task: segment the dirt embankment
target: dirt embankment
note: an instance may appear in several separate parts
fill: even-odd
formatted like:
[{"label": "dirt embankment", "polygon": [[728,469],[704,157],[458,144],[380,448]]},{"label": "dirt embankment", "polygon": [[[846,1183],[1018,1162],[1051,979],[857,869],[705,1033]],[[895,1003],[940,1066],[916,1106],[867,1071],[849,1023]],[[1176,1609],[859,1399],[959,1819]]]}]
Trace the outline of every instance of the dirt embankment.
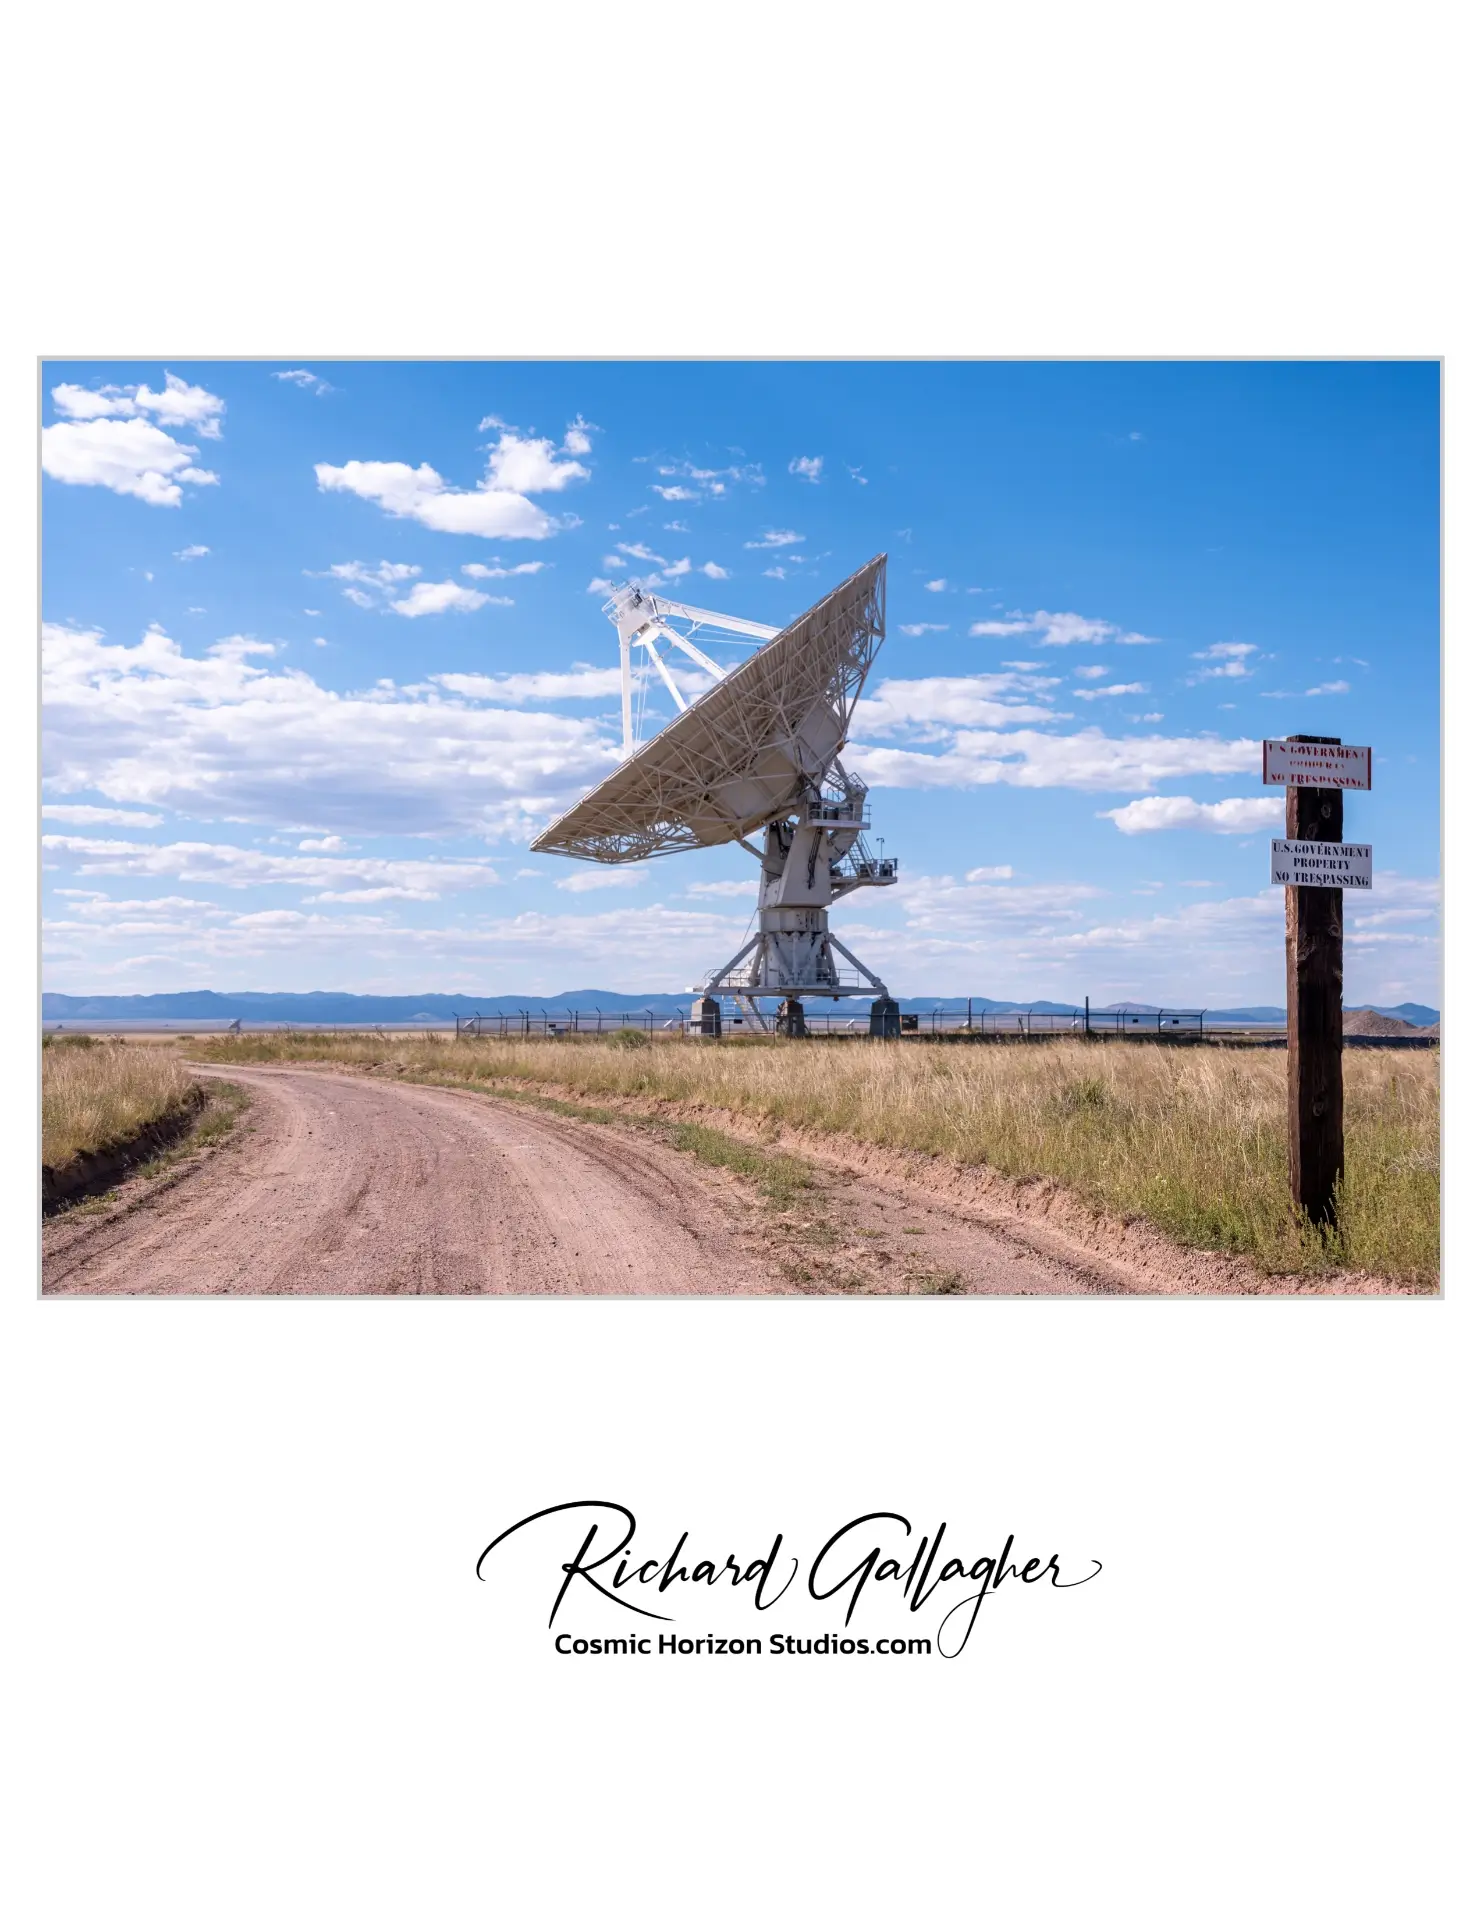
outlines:
[{"label": "dirt embankment", "polygon": [[129,1137],[93,1151],[81,1150],[58,1165],[41,1165],[42,1215],[49,1215],[85,1197],[102,1193],[115,1186],[133,1170],[179,1142],[195,1124],[206,1101],[206,1089],[198,1082],[188,1088],[176,1106]]}]

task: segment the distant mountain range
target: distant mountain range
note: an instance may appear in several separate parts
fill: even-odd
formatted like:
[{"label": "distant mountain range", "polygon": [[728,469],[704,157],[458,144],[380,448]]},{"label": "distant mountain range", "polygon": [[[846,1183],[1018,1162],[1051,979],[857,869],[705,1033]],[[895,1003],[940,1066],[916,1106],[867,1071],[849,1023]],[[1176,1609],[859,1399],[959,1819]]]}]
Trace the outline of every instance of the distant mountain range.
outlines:
[{"label": "distant mountain range", "polygon": [[[546,996],[510,994],[481,996],[431,994],[384,996],[329,992],[289,993],[218,993],[207,990],[145,995],[75,995],[43,993],[42,1019],[67,1021],[110,1020],[273,1023],[362,1024],[448,1021],[477,1013],[562,1012],[675,1015],[689,1012],[693,994],[619,994],[593,988]],[[1080,1014],[1082,1006],[1052,1001],[1013,1002],[975,996],[968,998],[902,998],[901,1009],[913,1013],[965,1013],[971,1004],[975,1012]],[[1282,1006],[1253,1006],[1206,1011],[1208,1020],[1281,1024],[1286,1015]],[[1438,1022],[1438,1010],[1415,1003],[1372,1009],[1420,1026]],[[1155,1005],[1123,1002],[1096,1010],[1154,1014]],[[870,1003],[864,999],[837,1003],[841,1015],[863,1015]]]}]

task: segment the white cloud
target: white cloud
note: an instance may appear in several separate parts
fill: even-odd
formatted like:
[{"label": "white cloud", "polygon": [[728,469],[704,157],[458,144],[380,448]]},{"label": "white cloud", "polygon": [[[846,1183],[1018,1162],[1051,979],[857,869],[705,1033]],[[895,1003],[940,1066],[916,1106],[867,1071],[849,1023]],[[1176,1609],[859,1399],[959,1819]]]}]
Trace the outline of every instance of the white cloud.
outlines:
[{"label": "white cloud", "polygon": [[84,804],[45,804],[41,810],[44,818],[56,820],[64,824],[83,826],[100,826],[107,825],[155,828],[164,822],[161,814]]},{"label": "white cloud", "polygon": [[[729,480],[756,486],[765,484],[762,468],[755,464],[714,469],[701,468],[686,460],[658,466],[657,470],[662,478],[674,482],[689,480],[698,482],[702,494],[714,498],[724,497]],[[675,495],[662,488],[654,488],[665,497],[700,497],[694,494]]]},{"label": "white cloud", "polygon": [[1306,689],[1306,697],[1333,695],[1348,693],[1351,689],[1349,683],[1343,680],[1336,680]]},{"label": "white cloud", "polygon": [[1222,834],[1242,834],[1281,828],[1284,815],[1284,801],[1281,795],[1233,798],[1206,804],[1187,796],[1149,796],[1098,815],[1112,820],[1122,834],[1130,835],[1181,828],[1191,828]]},{"label": "white cloud", "polygon": [[[230,914],[194,901],[126,903],[128,935],[107,921],[75,913],[51,932],[47,982],[60,990],[93,990],[116,976],[128,992],[138,984],[293,987],[308,974],[330,975],[353,991],[401,991],[430,978],[464,991],[485,991],[496,968],[533,993],[553,993],[572,984],[572,967],[601,967],[603,978],[621,990],[685,990],[718,950],[736,946],[746,916],[656,903],[592,912],[484,914],[433,924],[402,924],[393,903],[379,908],[364,899],[347,907]],[[162,937],[156,951],[142,948],[151,931]]]},{"label": "white cloud", "polygon": [[[462,587],[451,579],[438,583],[419,581],[404,598],[391,601],[392,611],[408,619],[450,611],[467,613],[491,603],[492,597],[472,588]],[[510,605],[515,603],[501,597],[494,603]]]},{"label": "white cloud", "polygon": [[647,870],[639,866],[604,867],[585,868],[555,883],[559,890],[572,893],[582,893],[598,890],[633,887],[645,883],[648,877]]},{"label": "white cloud", "polygon": [[926,591],[934,593],[940,593],[946,590],[948,584],[946,578],[939,578],[926,582]]},{"label": "white cloud", "polygon": [[548,567],[551,563],[539,561],[529,561],[510,567],[484,565],[478,562],[462,565],[461,570],[466,576],[477,579],[494,579],[532,575]]},{"label": "white cloud", "polygon": [[919,622],[915,623],[902,624],[898,630],[909,637],[917,638],[929,632],[943,632],[949,630],[945,624]]},{"label": "white cloud", "polygon": [[1221,664],[1201,670],[1186,683],[1193,686],[1202,681],[1221,678],[1230,679],[1250,677],[1251,669],[1246,663],[1249,656],[1259,651],[1254,643],[1231,643],[1216,643],[1208,648],[1194,653],[1191,657],[1198,660],[1212,660]]},{"label": "white cloud", "polygon": [[780,580],[785,580],[789,577],[785,568],[779,566],[765,569],[762,577]]},{"label": "white cloud", "polygon": [[299,852],[339,853],[346,850],[346,842],[339,835],[330,835],[315,839],[303,839],[298,844]]},{"label": "white cloud", "polygon": [[592,452],[591,434],[600,430],[592,423],[586,421],[579,413],[569,425],[566,431],[563,442],[563,451],[576,455],[586,455]]},{"label": "white cloud", "polygon": [[617,667],[600,669],[578,664],[566,672],[546,671],[506,674],[493,676],[453,672],[432,675],[433,682],[459,697],[488,701],[506,701],[516,704],[532,701],[608,698],[617,696],[621,690],[620,672]]},{"label": "white cloud", "polygon": [[197,448],[177,441],[148,420],[95,418],[54,424],[42,431],[42,463],[45,474],[68,485],[99,485],[154,506],[180,506],[183,485],[201,486],[217,484],[218,476],[192,464]]},{"label": "white cloud", "polygon": [[788,461],[788,472],[816,485],[820,479],[824,462],[822,456],[800,456]]},{"label": "white cloud", "polygon": [[641,542],[632,544],[618,543],[617,549],[618,553],[641,561],[658,565],[664,564],[663,559]]},{"label": "white cloud", "polygon": [[926,739],[947,739],[959,728],[1011,725],[1043,725],[1063,717],[1030,702],[1026,695],[1041,697],[1046,684],[1031,676],[986,674],[973,676],[886,680],[856,705],[853,731],[858,738],[870,739],[897,732],[912,732]]},{"label": "white cloud", "polygon": [[1186,684],[1195,685],[1203,681],[1215,679],[1231,679],[1251,677],[1251,669],[1241,660],[1233,659],[1216,666],[1203,669],[1188,679]]},{"label": "white cloud", "polygon": [[180,561],[186,562],[199,558],[208,556],[211,550],[208,546],[201,544],[193,544],[175,552],[173,557]]},{"label": "white cloud", "polygon": [[756,896],[758,883],[754,880],[736,880],[691,882],[686,889],[686,898],[739,898]]},{"label": "white cloud", "polygon": [[714,580],[723,580],[730,577],[729,570],[712,561],[708,560],[701,566],[700,571],[708,578]]},{"label": "white cloud", "polygon": [[435,686],[339,693],[322,687],[304,669],[258,665],[268,645],[234,636],[198,656],[187,656],[169,636],[151,629],[136,646],[109,645],[100,632],[48,625],[43,630],[44,767],[48,802],[87,792],[119,805],[166,807],[204,819],[229,819],[276,828],[403,834],[458,833],[526,838],[611,768],[619,753],[592,719],[472,703]]},{"label": "white cloud", "polygon": [[761,540],[745,542],[744,546],[751,550],[770,550],[804,542],[805,536],[792,530],[766,529]]},{"label": "white cloud", "polygon": [[[488,861],[474,859],[410,860],[306,854],[280,855],[223,843],[187,842],[156,845],[64,835],[43,835],[42,844],[45,850],[71,856],[82,876],[170,877],[192,883],[216,884],[236,889],[268,884],[313,887],[336,886],[354,880],[371,887],[396,887],[401,897],[429,900],[498,884],[498,876]],[[320,897],[351,897],[343,894]]]},{"label": "white cloud", "polygon": [[965,878],[970,884],[1012,879],[1014,870],[1010,865],[976,867],[966,873]]},{"label": "white cloud", "polygon": [[588,586],[585,591],[589,594],[601,592],[608,595],[613,589],[613,583],[611,579],[599,576],[595,576],[590,579]]},{"label": "white cloud", "polygon": [[865,486],[869,484],[868,480],[861,469],[847,465],[847,471],[851,480],[860,485]]},{"label": "white cloud", "polygon": [[549,439],[523,439],[519,434],[508,431],[502,433],[490,456],[484,486],[521,493],[564,490],[572,482],[590,477],[588,469],[575,459],[559,460]]},{"label": "white cloud", "polygon": [[1259,772],[1261,743],[1253,740],[1224,740],[1214,737],[1110,737],[1091,727],[1072,736],[1031,732],[961,731],[945,751],[935,754],[885,746],[855,745],[851,767],[873,786],[925,789],[1007,785],[1022,788],[1064,787],[1084,791],[1138,791],[1170,778]]},{"label": "white cloud", "polygon": [[652,484],[651,489],[663,499],[670,502],[681,501],[694,501],[700,497],[694,490],[678,485],[664,485]]},{"label": "white cloud", "polygon": [[1014,613],[1004,620],[975,622],[969,629],[971,636],[1000,637],[1024,633],[1038,636],[1038,644],[1045,647],[1058,647],[1078,643],[1100,645],[1109,642],[1126,645],[1159,644],[1152,637],[1136,632],[1122,630],[1110,622],[1088,618],[1072,612],[1053,613],[1042,610],[1030,615]]},{"label": "white cloud", "polygon": [[161,426],[189,426],[208,439],[221,438],[221,419],[226,403],[220,397],[167,372],[163,392],[152,392],[145,383],[135,387],[105,386],[94,391],[66,382],[51,391],[55,409],[69,419],[89,421],[104,418],[134,418],[152,415]]},{"label": "white cloud", "polygon": [[1107,667],[1102,665],[1079,665],[1073,671],[1078,678],[1097,679],[1106,678],[1111,670]]},{"label": "white cloud", "polygon": [[272,377],[278,380],[291,383],[320,396],[333,391],[332,385],[308,369],[300,369],[273,372]]},{"label": "white cloud", "polygon": [[403,462],[350,461],[341,467],[319,462],[314,469],[321,491],[347,491],[376,504],[393,517],[411,518],[433,530],[499,539],[546,538],[558,532],[560,524],[525,496],[531,491],[559,490],[589,472],[576,461],[557,461],[550,440],[527,440],[506,431],[489,455],[486,476],[473,491],[453,487],[426,462],[415,468]]},{"label": "white cloud", "polygon": [[1075,689],[1073,697],[1086,701],[1104,698],[1129,696],[1139,694],[1147,694],[1150,690],[1145,683],[1118,683],[1107,685]]}]

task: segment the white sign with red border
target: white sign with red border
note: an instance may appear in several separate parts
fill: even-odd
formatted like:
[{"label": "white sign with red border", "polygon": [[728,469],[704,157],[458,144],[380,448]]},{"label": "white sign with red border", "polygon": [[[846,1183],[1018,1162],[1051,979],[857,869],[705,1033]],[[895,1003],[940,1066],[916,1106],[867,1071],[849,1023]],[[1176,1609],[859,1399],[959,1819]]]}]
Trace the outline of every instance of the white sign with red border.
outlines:
[{"label": "white sign with red border", "polygon": [[1263,740],[1263,784],[1369,790],[1371,786],[1371,747],[1284,740]]},{"label": "white sign with red border", "polygon": [[1271,843],[1271,883],[1289,886],[1310,886],[1372,890],[1372,848],[1370,844],[1301,840],[1274,839]]}]

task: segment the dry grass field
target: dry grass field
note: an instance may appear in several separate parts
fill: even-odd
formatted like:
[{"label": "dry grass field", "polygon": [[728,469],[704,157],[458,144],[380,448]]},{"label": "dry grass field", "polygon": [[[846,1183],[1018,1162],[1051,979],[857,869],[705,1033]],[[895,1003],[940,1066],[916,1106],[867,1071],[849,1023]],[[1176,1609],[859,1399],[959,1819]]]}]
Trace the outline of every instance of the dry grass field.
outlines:
[{"label": "dry grass field", "polygon": [[46,1035],[42,1053],[42,1163],[60,1169],[83,1152],[98,1152],[130,1142],[149,1126],[184,1110],[195,1100],[193,1077],[177,1053],[165,1048],[71,1035],[58,1039]]},{"label": "dry grass field", "polygon": [[456,1084],[565,1087],[585,1096],[628,1096],[663,1101],[677,1116],[702,1107],[889,1147],[920,1150],[1013,1177],[1053,1177],[1101,1212],[1144,1217],[1183,1244],[1249,1256],[1270,1273],[1341,1266],[1429,1281],[1438,1274],[1440,1238],[1439,1060],[1433,1053],[1350,1052],[1346,1058],[1347,1172],[1336,1233],[1321,1235],[1295,1217],[1286,1188],[1285,1056],[1283,1052],[1070,1041],[1035,1045],[960,1045],[646,1039],[636,1031],[598,1038],[456,1040],[451,1036],[251,1035],[194,1042],[191,1051],[217,1062],[316,1061],[389,1069]]}]

